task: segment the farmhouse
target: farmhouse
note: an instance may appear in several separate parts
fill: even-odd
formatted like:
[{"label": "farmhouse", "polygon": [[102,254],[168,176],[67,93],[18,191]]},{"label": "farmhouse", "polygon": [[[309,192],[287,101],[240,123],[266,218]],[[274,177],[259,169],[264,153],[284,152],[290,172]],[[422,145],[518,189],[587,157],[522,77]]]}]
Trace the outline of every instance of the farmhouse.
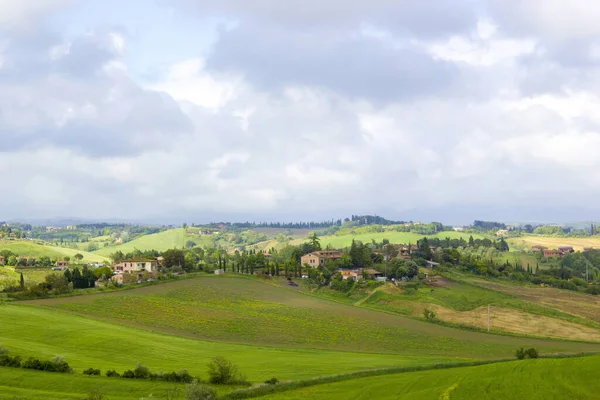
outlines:
[{"label": "farmhouse", "polygon": [[531,250],[534,251],[543,251],[547,249],[548,248],[540,245],[535,245],[531,247]]},{"label": "farmhouse", "polygon": [[564,254],[565,253],[573,253],[574,251],[573,247],[571,246],[559,246],[559,251]]},{"label": "farmhouse", "polygon": [[114,272],[129,274],[135,272],[147,271],[148,272],[154,273],[158,271],[158,262],[155,260],[151,260],[140,259],[136,260],[129,260],[116,264],[112,267]]},{"label": "farmhouse", "polygon": [[352,280],[357,281],[362,277],[361,272],[360,270],[340,270],[342,277],[343,280],[351,279]]},{"label": "farmhouse", "polygon": [[311,253],[310,253],[301,257],[301,264],[309,266],[315,268],[321,266],[325,266],[328,259],[333,261],[338,260],[342,257],[342,253],[338,251],[316,251]]},{"label": "farmhouse", "polygon": [[548,258],[558,256],[562,256],[563,253],[561,251],[557,250],[545,249],[543,252],[544,257]]},{"label": "farmhouse", "polygon": [[375,279],[384,275],[384,274],[374,269],[363,269],[363,275],[365,278],[367,277],[371,279]]}]

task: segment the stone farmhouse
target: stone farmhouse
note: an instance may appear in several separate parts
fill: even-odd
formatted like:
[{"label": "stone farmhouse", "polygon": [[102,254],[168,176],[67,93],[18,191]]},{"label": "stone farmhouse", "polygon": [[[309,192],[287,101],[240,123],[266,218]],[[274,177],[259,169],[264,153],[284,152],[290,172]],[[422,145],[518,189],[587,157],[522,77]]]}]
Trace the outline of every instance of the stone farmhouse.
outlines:
[{"label": "stone farmhouse", "polygon": [[340,259],[342,257],[342,253],[338,251],[316,251],[305,255],[301,257],[301,264],[304,265],[315,268],[326,265],[327,260],[335,261]]}]

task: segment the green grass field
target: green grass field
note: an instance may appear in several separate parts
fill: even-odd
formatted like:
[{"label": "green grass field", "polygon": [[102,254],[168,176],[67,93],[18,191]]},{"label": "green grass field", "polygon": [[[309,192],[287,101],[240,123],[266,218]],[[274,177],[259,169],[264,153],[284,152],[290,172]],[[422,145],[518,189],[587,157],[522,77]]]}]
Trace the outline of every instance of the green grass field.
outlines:
[{"label": "green grass field", "polygon": [[600,356],[591,356],[565,359],[542,359],[517,361],[480,366],[404,373],[351,380],[309,387],[262,397],[266,400],[325,399],[366,399],[448,400],[497,399],[533,400],[562,399],[599,399],[596,372],[600,366]]},{"label": "green grass field", "polygon": [[345,351],[339,351],[246,345],[211,341],[204,341],[164,334],[83,317],[57,310],[23,305],[0,305],[0,343],[14,353],[24,357],[35,356],[48,359],[56,355],[64,356],[72,367],[79,373],[85,368],[116,369],[120,371],[133,368],[140,362],[156,371],[175,371],[185,369],[206,379],[206,365],[210,358],[220,355],[229,358],[239,365],[241,371],[253,382],[259,382],[274,376],[284,379],[300,379],[343,372],[394,366],[430,364],[457,359],[453,357],[430,357],[416,354],[403,356],[385,354],[353,352],[350,347]]},{"label": "green grass field", "polygon": [[145,250],[151,250],[164,251],[175,248],[181,248],[185,246],[186,236],[184,228],[176,228],[154,234],[143,236],[126,243],[120,245],[104,247],[94,252],[94,254],[105,256],[107,256],[119,250],[125,253],[131,252],[137,249],[142,251]]},{"label": "green grass field", "polygon": [[72,257],[78,253],[84,256],[82,262],[102,262],[107,261],[107,258],[101,255],[80,250],[56,246],[38,244],[34,242],[25,240],[13,241],[7,240],[9,241],[0,241],[0,250],[8,250],[21,256],[34,257],[38,258],[45,256],[52,258],[61,259],[66,256]]},{"label": "green grass field", "polygon": [[600,349],[600,345],[498,336],[460,330],[331,301],[253,279],[209,276],[131,290],[97,295],[33,301],[28,304],[40,305],[98,318],[111,322],[194,338],[263,345],[332,350],[348,350],[377,353],[441,357],[488,358],[511,356],[516,347],[527,343],[546,352],[592,351]]}]

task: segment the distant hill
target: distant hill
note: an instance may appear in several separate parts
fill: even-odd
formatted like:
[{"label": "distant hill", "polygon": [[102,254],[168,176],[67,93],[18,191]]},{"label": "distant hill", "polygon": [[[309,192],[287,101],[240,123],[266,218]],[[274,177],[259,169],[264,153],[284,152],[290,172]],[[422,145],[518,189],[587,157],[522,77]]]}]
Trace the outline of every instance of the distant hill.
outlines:
[{"label": "distant hill", "polygon": [[45,256],[52,258],[60,259],[66,256],[72,257],[78,253],[84,256],[82,262],[103,262],[107,261],[107,258],[99,254],[90,253],[85,251],[62,247],[38,244],[34,242],[25,240],[16,240],[14,241],[8,240],[6,241],[0,241],[0,250],[8,250],[21,256],[34,257],[38,258]]},{"label": "distant hill", "polygon": [[120,245],[104,247],[93,253],[102,256],[108,256],[117,251],[121,251],[124,253],[132,252],[136,249],[143,251],[144,250],[150,250],[165,251],[174,248],[180,248],[185,246],[186,234],[183,228],[176,228],[154,234],[143,236],[126,243]]}]

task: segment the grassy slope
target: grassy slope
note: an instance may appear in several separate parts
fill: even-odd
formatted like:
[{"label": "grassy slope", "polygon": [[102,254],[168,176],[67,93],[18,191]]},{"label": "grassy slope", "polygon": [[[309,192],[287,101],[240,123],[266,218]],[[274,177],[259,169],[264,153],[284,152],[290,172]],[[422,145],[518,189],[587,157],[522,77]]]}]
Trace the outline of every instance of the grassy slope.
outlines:
[{"label": "grassy slope", "polygon": [[542,348],[544,352],[598,351],[600,345],[498,336],[454,329],[330,301],[254,280],[225,277],[205,277],[148,287],[125,292],[118,292],[91,296],[35,301],[31,304],[45,305],[134,326],[144,327],[190,337],[255,344],[327,349],[331,349],[427,356],[489,358],[511,356],[515,348],[527,345]]},{"label": "grassy slope", "polygon": [[263,399],[333,399],[390,399],[427,400],[450,399],[454,400],[489,399],[598,399],[596,372],[600,366],[600,356],[564,359],[545,359],[518,361],[480,366],[406,373],[352,380],[305,388],[263,397]]},{"label": "grassy slope", "polygon": [[151,394],[162,399],[168,390],[173,390],[177,385],[161,382],[142,381],[123,379],[111,379],[103,377],[90,377],[79,374],[62,374],[41,372],[10,368],[0,368],[0,399],[13,400],[17,399],[40,400],[59,400],[68,399],[78,400],[86,398],[93,391],[101,393],[112,400],[138,399]]},{"label": "grassy slope", "polygon": [[600,325],[592,321],[574,315],[577,308],[559,309],[530,303],[507,293],[466,283],[452,282],[440,278],[417,290],[401,291],[390,284],[363,300],[361,305],[390,311],[406,315],[421,316],[424,308],[428,307],[436,312],[438,317],[444,321],[478,327],[483,329],[487,328],[487,305],[491,303],[491,328],[495,330],[523,334],[592,341],[600,341]]},{"label": "grassy slope", "polygon": [[149,235],[146,235],[121,245],[105,247],[93,253],[100,255],[107,256],[119,250],[125,253],[134,251],[135,249],[142,250],[152,250],[163,251],[174,248],[182,248],[185,244],[185,232],[183,228],[177,228]]},{"label": "grassy slope", "polygon": [[158,371],[176,371],[186,368],[193,374],[205,378],[206,363],[214,356],[220,355],[232,360],[239,365],[241,371],[253,382],[262,381],[275,375],[281,379],[299,379],[342,372],[401,365],[413,365],[430,364],[450,359],[445,357],[404,356],[304,349],[293,349],[278,347],[253,346],[198,340],[162,334],[87,318],[55,310],[29,306],[9,304],[0,307],[0,344],[22,357],[36,356],[48,359],[56,355],[64,356],[78,373],[87,368],[116,369],[121,372],[126,369],[134,368],[138,362]]},{"label": "grassy slope", "polygon": [[21,256],[40,257],[45,256],[59,259],[65,256],[73,257],[75,254],[79,253],[84,255],[83,262],[102,262],[108,260],[101,255],[73,249],[55,246],[41,245],[30,241],[22,240],[20,241],[0,241],[0,250],[9,250]]}]

